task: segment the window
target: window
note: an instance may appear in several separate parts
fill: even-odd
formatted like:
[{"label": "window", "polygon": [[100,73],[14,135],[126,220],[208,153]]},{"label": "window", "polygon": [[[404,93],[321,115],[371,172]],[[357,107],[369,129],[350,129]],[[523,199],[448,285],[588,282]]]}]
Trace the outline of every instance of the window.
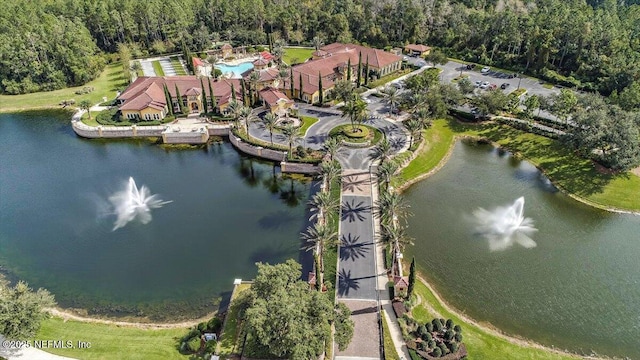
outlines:
[{"label": "window", "polygon": [[160,115],[156,113],[157,114],[153,114],[153,118],[156,120],[159,120],[160,119]]}]

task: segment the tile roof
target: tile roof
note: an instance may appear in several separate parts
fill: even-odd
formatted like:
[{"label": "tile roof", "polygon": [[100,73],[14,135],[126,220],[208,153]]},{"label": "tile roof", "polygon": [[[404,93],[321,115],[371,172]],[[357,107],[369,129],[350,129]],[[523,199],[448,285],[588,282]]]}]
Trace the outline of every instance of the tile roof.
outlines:
[{"label": "tile roof", "polygon": [[268,65],[268,63],[265,59],[261,58],[258,59],[253,62],[254,67],[255,66],[264,66]]},{"label": "tile roof", "polygon": [[273,58],[272,54],[267,51],[262,51],[261,53],[260,51],[260,56],[264,59],[268,61],[273,59]]},{"label": "tile roof", "polygon": [[203,66],[204,64],[202,60],[200,58],[196,57],[192,57],[192,61],[194,68],[199,66]]},{"label": "tile roof", "polygon": [[432,48],[430,47],[425,45],[419,44],[409,44],[404,47],[404,48],[408,50],[420,52],[422,53],[423,52],[428,51]]},{"label": "tile roof", "polygon": [[201,89],[200,79],[195,76],[144,77],[139,77],[117,98],[124,102],[120,107],[121,110],[133,110],[138,111],[150,107],[158,109],[163,109],[166,105],[166,100],[163,87],[165,84],[171,97],[176,97],[176,86],[181,96],[200,95],[203,90],[209,96],[211,96],[207,82],[210,81],[217,104],[224,104],[228,102],[231,97],[231,88],[233,84],[235,92],[235,97],[238,101],[242,101],[241,88],[240,80],[236,79],[226,79],[214,80],[208,77],[202,78],[205,89]]},{"label": "tile roof", "polygon": [[[357,64],[359,54],[362,53],[362,62],[364,63],[368,57],[369,65],[375,68],[383,68],[395,62],[402,60],[402,57],[379,49],[369,48],[369,47],[353,44],[332,43],[319,49],[325,51],[333,56],[340,53],[355,53],[356,55],[355,64]],[[354,61],[352,57],[352,65]]]},{"label": "tile roof", "polygon": [[259,96],[270,106],[274,106],[278,104],[278,102],[283,101],[290,103],[294,102],[288,98],[285,94],[278,90],[271,87],[267,87],[259,91]]}]

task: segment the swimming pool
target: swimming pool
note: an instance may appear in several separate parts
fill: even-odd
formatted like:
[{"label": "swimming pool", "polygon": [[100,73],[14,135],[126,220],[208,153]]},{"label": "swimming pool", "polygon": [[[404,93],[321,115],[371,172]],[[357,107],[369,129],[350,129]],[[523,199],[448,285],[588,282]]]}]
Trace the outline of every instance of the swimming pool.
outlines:
[{"label": "swimming pool", "polygon": [[215,64],[215,68],[221,70],[222,74],[233,73],[232,78],[241,78],[243,73],[248,70],[253,69],[253,65],[251,61],[247,62],[241,63],[237,65],[228,65],[223,63]]}]

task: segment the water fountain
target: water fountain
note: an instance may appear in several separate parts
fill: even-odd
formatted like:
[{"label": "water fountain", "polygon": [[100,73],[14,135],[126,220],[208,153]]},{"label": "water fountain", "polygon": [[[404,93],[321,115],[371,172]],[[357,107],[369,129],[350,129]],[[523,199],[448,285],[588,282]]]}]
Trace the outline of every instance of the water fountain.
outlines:
[{"label": "water fountain", "polygon": [[477,232],[489,241],[489,246],[491,251],[505,250],[516,243],[526,248],[532,248],[536,246],[535,241],[529,236],[538,230],[533,225],[533,219],[524,217],[523,213],[524,203],[524,197],[519,197],[512,205],[505,207],[498,207],[492,211],[490,211],[480,208],[473,212],[475,219]]},{"label": "water fountain", "polygon": [[146,224],[150,222],[152,218],[150,210],[159,208],[172,201],[164,201],[159,198],[157,194],[151,195],[149,189],[143,185],[138,189],[134,179],[131,176],[124,188],[109,197],[114,212],[117,217],[114,226],[113,231],[125,226],[128,223],[136,219],[138,219],[142,224]]}]

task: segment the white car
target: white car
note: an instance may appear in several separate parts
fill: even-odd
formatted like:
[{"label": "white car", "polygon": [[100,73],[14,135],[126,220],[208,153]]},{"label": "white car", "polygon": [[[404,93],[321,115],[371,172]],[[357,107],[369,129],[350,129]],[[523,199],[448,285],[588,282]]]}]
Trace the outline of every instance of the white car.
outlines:
[{"label": "white car", "polygon": [[484,82],[480,85],[481,90],[482,89],[487,89],[490,85],[490,83],[486,81]]},{"label": "white car", "polygon": [[490,67],[484,67],[481,69],[481,73],[485,74],[489,72],[490,71]]},{"label": "white car", "polygon": [[475,87],[480,87],[482,84],[482,82],[480,81],[476,81],[475,83]]},{"label": "white car", "polygon": [[367,104],[371,104],[371,100],[368,98],[364,97],[362,98]]}]

